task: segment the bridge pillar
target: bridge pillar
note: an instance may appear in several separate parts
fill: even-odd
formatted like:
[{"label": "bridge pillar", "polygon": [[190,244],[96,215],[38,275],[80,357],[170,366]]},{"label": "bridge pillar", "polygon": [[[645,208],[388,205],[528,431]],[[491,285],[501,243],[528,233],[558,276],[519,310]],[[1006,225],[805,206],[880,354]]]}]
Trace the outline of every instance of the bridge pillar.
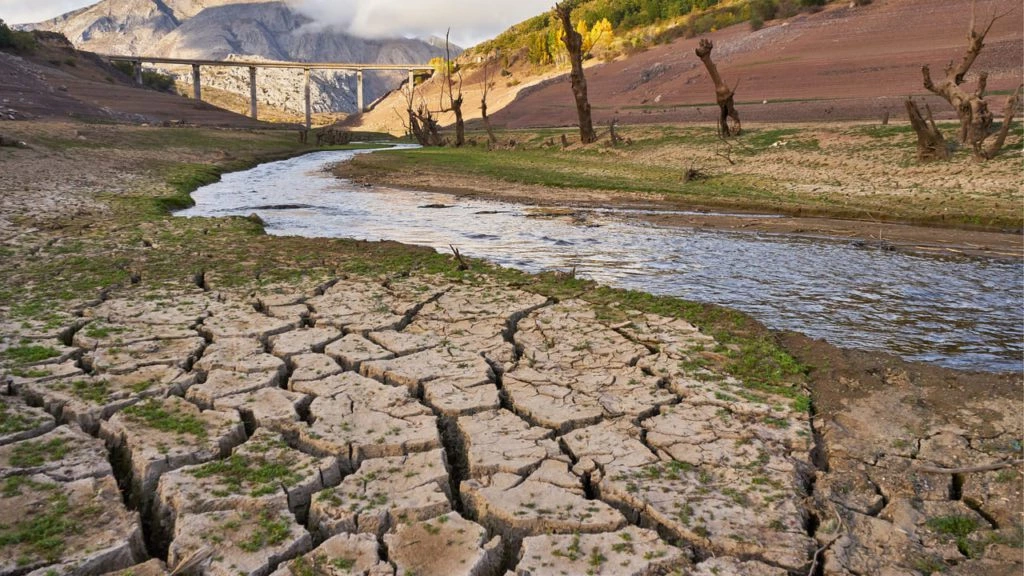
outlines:
[{"label": "bridge pillar", "polygon": [[409,76],[408,80],[410,96],[411,97],[414,92],[415,84],[415,70],[409,70],[408,72]]},{"label": "bridge pillar", "polygon": [[305,107],[305,127],[307,131],[311,129],[311,99],[310,76],[310,68],[304,68],[304,85]]},{"label": "bridge pillar", "polygon": [[364,84],[363,71],[359,69],[356,74],[357,76],[357,108],[359,113],[365,112],[364,97]]},{"label": "bridge pillar", "polygon": [[192,64],[193,95],[197,107],[201,101],[201,83],[200,66],[197,64]]},{"label": "bridge pillar", "polygon": [[139,86],[143,86],[142,61],[133,61],[133,68],[135,81]]},{"label": "bridge pillar", "polygon": [[250,117],[255,120],[258,119],[257,104],[257,99],[256,66],[250,66],[249,69],[250,97]]}]

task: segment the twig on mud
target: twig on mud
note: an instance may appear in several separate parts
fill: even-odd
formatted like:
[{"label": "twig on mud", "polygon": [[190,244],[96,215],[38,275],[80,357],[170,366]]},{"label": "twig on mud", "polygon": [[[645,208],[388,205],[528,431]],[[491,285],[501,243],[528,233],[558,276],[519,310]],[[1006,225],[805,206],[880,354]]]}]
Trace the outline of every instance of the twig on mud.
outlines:
[{"label": "twig on mud", "polygon": [[836,509],[835,504],[829,501],[829,508],[836,519],[838,523],[838,533],[830,541],[816,549],[815,553],[812,557],[812,561],[807,576],[814,576],[821,554],[828,550],[831,546],[843,536],[846,531],[846,524],[842,517]]},{"label": "twig on mud", "polygon": [[170,574],[170,576],[189,576],[200,572],[202,567],[213,555],[213,551],[210,547],[204,546],[194,552],[179,563]]},{"label": "twig on mud", "polygon": [[459,262],[458,270],[463,271],[469,270],[469,266],[467,262],[463,258],[457,248],[450,244],[450,248],[454,254],[454,258]]},{"label": "twig on mud", "polygon": [[947,468],[928,466],[920,466],[914,468],[917,470],[923,472],[943,474],[960,474],[998,470],[1011,467],[1024,465],[1024,459],[1018,460],[1009,460],[991,464],[956,468]]}]

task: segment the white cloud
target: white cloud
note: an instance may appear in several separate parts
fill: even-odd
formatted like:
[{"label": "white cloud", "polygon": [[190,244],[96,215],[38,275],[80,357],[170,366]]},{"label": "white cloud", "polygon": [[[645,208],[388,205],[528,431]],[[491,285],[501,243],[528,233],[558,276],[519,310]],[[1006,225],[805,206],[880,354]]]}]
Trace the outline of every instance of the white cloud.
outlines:
[{"label": "white cloud", "polygon": [[450,27],[453,43],[468,46],[492,37],[514,24],[550,9],[556,0],[322,0],[295,0],[294,6],[323,25],[334,25],[354,35],[365,37],[411,36],[422,37],[433,35],[442,37]]},{"label": "white cloud", "polygon": [[[556,0],[288,0],[294,7],[324,25],[335,26],[351,34],[363,37],[425,37],[431,35],[442,37],[450,27],[452,41],[463,46],[469,46],[492,37],[514,24],[550,9]],[[9,23],[25,23],[42,21],[97,2],[94,0],[0,0],[0,18]]]},{"label": "white cloud", "polygon": [[52,18],[79,8],[96,3],[97,0],[0,0],[0,18],[10,24],[33,23]]}]

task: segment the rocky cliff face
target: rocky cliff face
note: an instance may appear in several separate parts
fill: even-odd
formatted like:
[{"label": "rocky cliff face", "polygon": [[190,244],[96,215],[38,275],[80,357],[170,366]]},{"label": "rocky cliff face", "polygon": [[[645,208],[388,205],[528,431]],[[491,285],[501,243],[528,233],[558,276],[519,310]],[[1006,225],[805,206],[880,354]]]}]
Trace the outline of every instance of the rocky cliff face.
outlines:
[{"label": "rocky cliff face", "polygon": [[[37,29],[61,32],[80,49],[102,53],[214,59],[224,59],[230,56],[254,56],[274,60],[318,62],[345,62],[399,64],[422,64],[444,53],[443,45],[412,39],[363,39],[321,25],[282,2],[262,2],[250,0],[104,0],[99,3],[32,26]],[[312,93],[314,111],[351,112],[356,111],[354,74],[321,72],[314,75]],[[299,112],[302,106],[301,89],[291,71],[260,71],[260,100],[264,103]],[[204,83],[248,96],[247,71],[225,70],[204,72]],[[366,73],[365,97],[367,104],[398,85],[405,75]]]}]

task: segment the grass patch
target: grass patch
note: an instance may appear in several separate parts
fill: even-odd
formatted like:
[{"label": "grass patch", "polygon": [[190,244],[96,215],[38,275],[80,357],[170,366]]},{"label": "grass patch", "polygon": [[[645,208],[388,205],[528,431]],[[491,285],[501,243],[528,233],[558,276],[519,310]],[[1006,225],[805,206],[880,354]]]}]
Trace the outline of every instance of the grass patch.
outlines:
[{"label": "grass patch", "polygon": [[70,451],[63,438],[55,438],[47,441],[26,441],[15,444],[9,460],[9,465],[20,468],[28,468],[40,466],[46,463],[60,460]]},{"label": "grass patch", "polygon": [[250,496],[257,497],[274,493],[280,490],[282,486],[294,485],[301,479],[288,465],[264,460],[255,460],[236,454],[226,459],[210,462],[190,471],[189,474],[199,479],[217,477],[231,494],[240,494],[247,489]]},{"label": "grass patch", "polygon": [[41,419],[11,412],[6,402],[0,399],[0,435],[6,435],[33,429],[40,425],[43,421]]},{"label": "grass patch", "polygon": [[247,552],[257,552],[269,546],[273,546],[284,542],[290,535],[289,523],[285,520],[277,517],[271,513],[263,511],[260,516],[252,533],[249,538],[238,544],[239,548]]},{"label": "grass patch", "polygon": [[37,345],[24,345],[9,348],[1,353],[5,358],[17,364],[32,364],[56,357],[60,356],[60,352],[52,347]]},{"label": "grass patch", "polygon": [[194,415],[180,411],[166,409],[161,402],[154,400],[150,400],[125,408],[122,412],[128,417],[159,431],[190,435],[200,440],[206,439],[208,435],[203,421]]}]

